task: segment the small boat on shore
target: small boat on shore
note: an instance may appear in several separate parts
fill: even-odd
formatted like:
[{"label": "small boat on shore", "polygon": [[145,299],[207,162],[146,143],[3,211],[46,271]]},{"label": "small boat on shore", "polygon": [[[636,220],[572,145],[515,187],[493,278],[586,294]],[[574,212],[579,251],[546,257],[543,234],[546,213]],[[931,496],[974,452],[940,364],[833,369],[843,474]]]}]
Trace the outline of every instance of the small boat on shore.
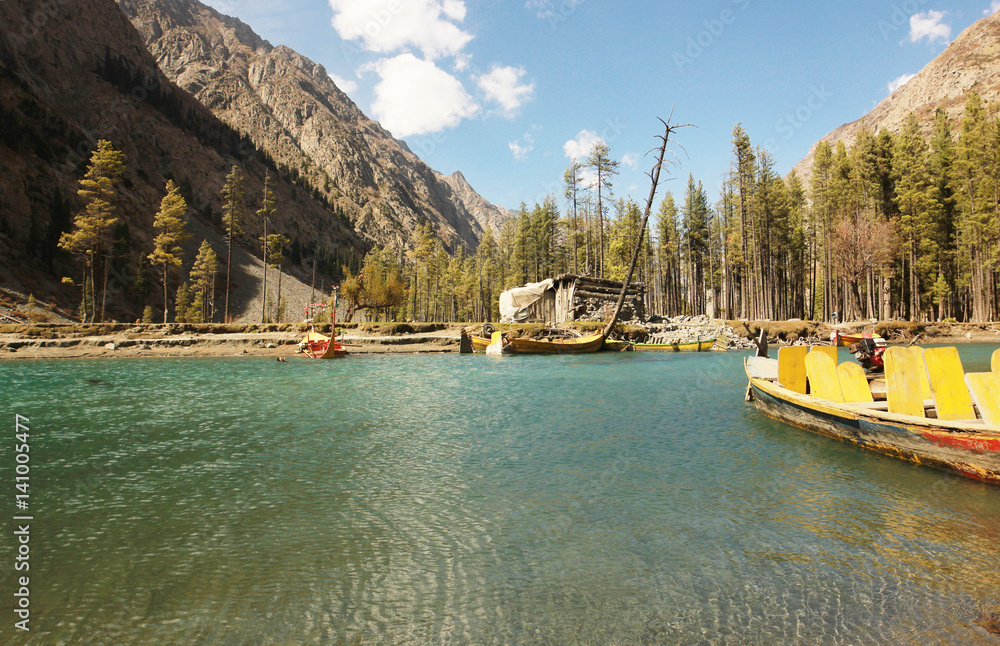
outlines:
[{"label": "small boat on shore", "polygon": [[716,342],[715,338],[701,340],[680,342],[650,343],[633,343],[632,346],[633,351],[640,352],[708,352],[712,350]]},{"label": "small boat on shore", "polygon": [[890,348],[886,353],[886,372],[884,380],[870,380],[861,366],[848,361],[836,366],[835,347],[782,347],[777,360],[757,356],[746,360],[745,369],[750,382],[747,395],[763,415],[808,431],[845,441],[866,449],[919,464],[934,467],[1000,486],[1000,373],[964,373],[956,348]]},{"label": "small boat on shore", "polygon": [[570,354],[595,352],[601,349],[605,337],[600,333],[572,337],[539,339],[522,337],[508,338],[503,350],[512,354]]},{"label": "small boat on shore", "polygon": [[638,343],[630,341],[607,339],[604,344],[604,350],[613,351],[658,352],[710,352],[713,348],[717,339],[708,339],[692,341],[669,341],[649,343]]},{"label": "small boat on shore", "polygon": [[595,352],[600,349],[604,341],[603,333],[585,335],[572,330],[556,328],[545,328],[536,332],[531,336],[526,336],[520,330],[498,331],[491,325],[486,325],[479,328],[468,328],[462,333],[469,338],[473,352],[480,352],[494,354],[567,354]]},{"label": "small boat on shore", "polygon": [[328,359],[345,357],[347,353],[346,349],[335,339],[319,333],[312,329],[302,340],[299,344],[300,351],[304,353],[311,358]]}]

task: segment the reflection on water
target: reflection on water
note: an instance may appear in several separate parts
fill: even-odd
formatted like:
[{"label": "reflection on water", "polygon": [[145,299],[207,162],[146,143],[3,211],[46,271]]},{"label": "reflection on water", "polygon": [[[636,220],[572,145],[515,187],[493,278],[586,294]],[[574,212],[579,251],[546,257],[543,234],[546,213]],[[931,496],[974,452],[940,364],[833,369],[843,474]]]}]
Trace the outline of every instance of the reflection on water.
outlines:
[{"label": "reflection on water", "polygon": [[[767,420],[743,402],[742,355],[655,356],[614,354],[576,357],[352,357],[344,361],[280,363],[253,359],[35,362],[0,365],[5,408],[32,417],[33,502],[32,641],[15,635],[10,643],[125,644],[627,644],[1000,643],[982,627],[984,614],[1000,606],[1000,490],[873,454]],[[988,365],[990,347],[962,347],[968,370]],[[12,465],[12,448],[0,446],[0,465]],[[15,547],[6,531],[4,563]]]}]

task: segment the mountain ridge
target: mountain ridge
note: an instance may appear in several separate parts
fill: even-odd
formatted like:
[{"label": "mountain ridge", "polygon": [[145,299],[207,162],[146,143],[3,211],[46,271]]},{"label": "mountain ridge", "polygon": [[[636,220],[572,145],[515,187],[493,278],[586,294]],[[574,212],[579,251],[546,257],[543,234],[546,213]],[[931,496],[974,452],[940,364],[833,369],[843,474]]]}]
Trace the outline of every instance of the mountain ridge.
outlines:
[{"label": "mountain ridge", "polygon": [[943,108],[955,126],[960,122],[967,94],[974,88],[979,92],[986,104],[1000,101],[1000,12],[980,19],[964,30],[936,57],[907,82],[895,90],[866,115],[836,128],[812,145],[807,155],[792,168],[807,186],[816,149],[824,140],[834,145],[841,141],[850,146],[861,130],[868,129],[876,131],[884,127],[891,131],[899,131],[910,112],[917,116],[925,134],[930,135],[936,108]]},{"label": "mountain ridge", "polygon": [[314,188],[347,214],[360,234],[373,243],[399,249],[412,247],[412,233],[425,221],[429,221],[446,248],[474,250],[485,227],[498,228],[507,211],[490,204],[476,192],[430,168],[376,121],[369,119],[337,85],[322,66],[283,45],[273,46],[238,19],[229,17],[195,0],[116,0],[139,32],[163,73],[234,128],[247,135],[281,165],[298,170]]}]

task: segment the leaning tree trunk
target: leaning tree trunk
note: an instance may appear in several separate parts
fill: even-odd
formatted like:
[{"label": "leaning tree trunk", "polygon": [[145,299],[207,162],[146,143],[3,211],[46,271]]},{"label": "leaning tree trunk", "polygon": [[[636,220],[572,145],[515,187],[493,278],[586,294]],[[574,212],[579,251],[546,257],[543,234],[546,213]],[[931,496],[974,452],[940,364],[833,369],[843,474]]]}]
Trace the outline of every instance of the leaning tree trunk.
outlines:
[{"label": "leaning tree trunk", "polygon": [[661,144],[656,163],[649,175],[651,179],[651,188],[635,245],[628,270],[611,319],[602,331],[602,337],[607,338],[617,322],[624,304],[627,292],[636,267],[644,236],[651,213],[652,206],[655,196],[664,158],[670,135],[678,129],[691,124],[686,124],[679,126],[671,126],[668,121],[660,120],[665,129],[664,135],[660,136]]}]

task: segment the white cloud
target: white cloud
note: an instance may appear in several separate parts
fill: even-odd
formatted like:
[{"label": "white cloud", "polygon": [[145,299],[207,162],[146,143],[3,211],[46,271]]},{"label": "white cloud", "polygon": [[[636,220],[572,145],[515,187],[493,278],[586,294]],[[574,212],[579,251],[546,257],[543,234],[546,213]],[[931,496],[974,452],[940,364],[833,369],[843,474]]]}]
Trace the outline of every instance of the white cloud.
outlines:
[{"label": "white cloud", "polygon": [[488,99],[499,103],[505,116],[512,117],[519,107],[530,98],[534,90],[534,84],[524,84],[520,82],[525,73],[525,69],[508,66],[498,66],[494,65],[490,72],[478,78],[478,85]]},{"label": "white cloud", "polygon": [[375,98],[372,108],[375,115],[382,125],[397,137],[435,132],[458,125],[463,119],[475,116],[479,108],[471,97],[467,94],[460,81],[438,67],[432,62],[419,59],[407,53],[377,63],[375,68],[381,79],[375,88]]},{"label": "white cloud", "polygon": [[627,153],[622,157],[621,163],[632,168],[637,168],[639,159],[639,155],[634,153]]},{"label": "white cloud", "polygon": [[526,133],[523,138],[523,145],[521,141],[510,142],[509,147],[516,160],[522,160],[526,158],[528,154],[534,150],[534,138],[530,133]]},{"label": "white cloud", "polygon": [[444,56],[457,56],[473,37],[455,24],[464,21],[466,13],[464,0],[328,0],[334,14],[332,24],[340,36],[346,40],[361,40],[367,50],[379,53],[388,53],[415,47],[421,51],[426,58],[432,60]]},{"label": "white cloud", "polygon": [[983,15],[988,16],[992,15],[1000,11],[1000,0],[992,0],[990,4],[990,9],[984,10]]},{"label": "white cloud", "polygon": [[942,22],[945,16],[944,12],[931,10],[923,13],[918,13],[911,16],[910,21],[910,31],[909,40],[913,43],[925,38],[932,42],[938,39],[946,41],[950,38],[951,32],[951,27]]},{"label": "white cloud", "polygon": [[900,87],[906,84],[910,80],[916,76],[916,74],[904,74],[888,83],[888,89],[890,94]]},{"label": "white cloud", "polygon": [[563,147],[565,156],[572,160],[584,163],[595,145],[604,140],[596,132],[584,129],[580,131],[575,138],[566,142]]},{"label": "white cloud", "polygon": [[359,85],[355,82],[333,74],[328,74],[331,79],[342,92],[349,95],[357,91]]}]

